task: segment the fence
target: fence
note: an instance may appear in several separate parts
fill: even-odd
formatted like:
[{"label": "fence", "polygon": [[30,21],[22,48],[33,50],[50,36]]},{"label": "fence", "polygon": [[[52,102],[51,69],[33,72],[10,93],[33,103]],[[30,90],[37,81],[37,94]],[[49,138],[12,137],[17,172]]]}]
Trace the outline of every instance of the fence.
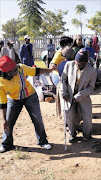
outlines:
[{"label": "fence", "polygon": [[[51,38],[48,37],[37,37],[34,39],[33,46],[33,53],[35,59],[37,59],[35,60],[40,59],[41,55],[41,52],[45,51],[47,48],[47,44],[49,43],[49,39]],[[52,39],[53,41],[53,45],[54,43],[56,48],[59,44],[60,37],[53,37]]]},{"label": "fence", "polygon": [[[51,36],[39,36],[34,39],[30,39],[32,40],[33,48],[33,55],[35,60],[40,60],[41,54],[41,53],[47,49],[47,45],[49,42],[50,37],[52,39],[54,44],[55,44],[55,48],[56,47],[59,45],[59,41],[61,36],[53,36],[55,37]],[[21,46],[24,42],[25,41],[19,41],[18,38],[6,38],[1,40],[5,41],[4,42],[6,46],[7,45],[7,41],[10,40],[12,40],[14,43],[15,49],[16,49],[19,55],[19,51]],[[91,34],[87,34],[82,36],[85,38],[86,37],[92,36]],[[100,43],[99,44],[101,43],[101,36],[99,36]],[[70,37],[73,37],[71,34]]]},{"label": "fence", "polygon": [[[49,36],[39,36],[34,39],[33,40],[31,39],[32,40],[33,48],[33,56],[35,60],[40,60],[41,54],[43,51],[47,50],[47,44],[49,43],[49,39],[53,39],[52,40],[55,45],[56,48],[59,44],[60,39],[59,35],[57,38],[57,36],[53,37]],[[21,41],[20,44],[20,46],[25,42]]]},{"label": "fence", "polygon": [[[49,42],[50,37],[52,39],[54,44],[55,44],[55,48],[56,47],[59,45],[60,37],[61,36],[56,37],[58,36],[51,37],[53,36],[39,36],[34,39],[33,40],[31,39],[32,40],[33,48],[33,56],[35,60],[40,60],[41,54],[41,53],[47,49],[47,45]],[[21,45],[25,42],[23,41],[19,41],[18,38],[6,38],[1,40],[5,41],[4,42],[5,46],[7,46],[7,42],[10,40],[12,40],[14,42],[14,46],[17,51],[18,55],[19,53],[19,52]]]},{"label": "fence", "polygon": [[14,42],[14,46],[18,54],[19,54],[20,46],[20,40],[19,42],[18,37],[14,37],[16,38],[4,38],[0,39],[0,40],[4,41],[4,46],[6,47],[7,46],[7,42],[10,40]]}]

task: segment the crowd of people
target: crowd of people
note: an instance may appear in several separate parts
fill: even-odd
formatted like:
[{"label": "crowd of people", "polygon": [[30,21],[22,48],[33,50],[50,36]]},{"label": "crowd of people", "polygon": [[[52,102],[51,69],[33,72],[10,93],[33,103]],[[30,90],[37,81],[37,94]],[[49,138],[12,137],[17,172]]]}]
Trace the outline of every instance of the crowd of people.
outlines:
[{"label": "crowd of people", "polygon": [[[58,71],[59,75],[58,79],[57,77],[58,76],[54,74],[53,82],[54,82],[56,86],[57,92],[56,106],[57,116],[61,116],[60,115],[64,118],[64,112],[65,110],[66,118],[66,123],[68,127],[69,141],[71,143],[75,141],[77,133],[76,129],[77,129],[81,121],[83,121],[83,139],[88,140],[91,138],[92,122],[92,106],[90,96],[95,88],[95,84],[97,80],[101,81],[101,68],[97,67],[97,63],[100,59],[98,55],[100,50],[98,43],[98,38],[94,37],[93,40],[91,38],[87,38],[85,42],[85,46],[83,45],[82,36],[80,35],[76,35],[73,39],[65,36],[60,39],[60,44],[61,48],[56,52],[51,62],[51,67],[52,67]],[[65,109],[64,106],[64,100],[65,102]],[[97,38],[96,43],[95,42],[95,38],[96,40]],[[96,58],[96,54],[97,52],[97,56]]]},{"label": "crowd of people", "polygon": [[[3,136],[2,141],[0,148],[0,152],[4,152],[10,150],[14,148],[13,137],[13,128],[20,113],[24,105],[25,106],[29,114],[34,125],[37,139],[39,145],[45,149],[51,149],[51,146],[48,142],[41,114],[39,101],[38,96],[34,88],[27,79],[28,76],[38,76],[44,73],[51,73],[51,78],[52,82],[56,89],[56,111],[58,115],[63,117],[63,113],[65,112],[66,118],[66,127],[68,125],[69,143],[73,143],[76,138],[78,125],[83,121],[83,136],[84,140],[89,140],[92,136],[91,137],[92,123],[92,105],[90,97],[95,87],[96,80],[101,80],[101,72],[100,67],[98,64],[99,60],[101,57],[99,56],[100,48],[98,44],[98,37],[91,38],[87,38],[83,46],[82,35],[76,35],[73,40],[71,37],[63,36],[60,39],[59,49],[55,52],[55,46],[50,39],[49,45],[47,45],[48,53],[47,64],[47,68],[39,68],[35,66],[33,55],[33,46],[30,42],[30,37],[27,35],[24,36],[24,44],[21,46],[19,56],[14,48],[12,40],[7,42],[7,47],[5,47],[3,41],[0,42],[0,108],[2,111],[2,115],[4,126]],[[63,109],[63,102],[66,105]]]}]

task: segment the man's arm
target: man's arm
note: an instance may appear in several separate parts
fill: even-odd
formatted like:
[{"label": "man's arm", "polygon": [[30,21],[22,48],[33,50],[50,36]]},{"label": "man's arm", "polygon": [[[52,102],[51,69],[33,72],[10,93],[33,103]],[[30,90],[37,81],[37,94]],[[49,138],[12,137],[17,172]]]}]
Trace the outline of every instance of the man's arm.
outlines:
[{"label": "man's arm", "polygon": [[[0,110],[2,112],[3,126],[4,126],[4,131],[5,129],[8,129],[7,121],[6,121],[6,111],[7,111],[7,95],[4,89],[3,89],[2,85],[0,86]],[[2,84],[2,83],[1,83]]]},{"label": "man's arm", "polygon": [[2,116],[4,129],[4,130],[8,129],[7,130],[9,129],[8,124],[6,118],[6,114],[7,108],[1,109],[2,112]]},{"label": "man's arm", "polygon": [[39,69],[39,74],[49,73],[53,71],[52,67],[51,69],[47,68],[36,68]]},{"label": "man's arm", "polygon": [[22,62],[23,56],[23,46],[21,46],[20,51],[20,58]]},{"label": "man's arm", "polygon": [[53,44],[50,45],[50,44],[47,46],[47,50],[50,51],[55,51],[55,45]]}]

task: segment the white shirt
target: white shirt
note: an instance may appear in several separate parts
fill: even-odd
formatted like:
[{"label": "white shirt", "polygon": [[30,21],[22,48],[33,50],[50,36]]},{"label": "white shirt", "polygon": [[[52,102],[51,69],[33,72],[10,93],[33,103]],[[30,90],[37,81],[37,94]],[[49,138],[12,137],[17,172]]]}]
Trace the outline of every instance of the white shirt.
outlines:
[{"label": "white shirt", "polygon": [[8,57],[9,52],[8,54],[8,49],[6,47],[2,47],[0,53],[0,57],[5,56],[3,55],[7,55]]},{"label": "white shirt", "polygon": [[8,49],[8,56],[15,61],[15,53],[13,48],[9,49],[10,48],[6,48]]}]

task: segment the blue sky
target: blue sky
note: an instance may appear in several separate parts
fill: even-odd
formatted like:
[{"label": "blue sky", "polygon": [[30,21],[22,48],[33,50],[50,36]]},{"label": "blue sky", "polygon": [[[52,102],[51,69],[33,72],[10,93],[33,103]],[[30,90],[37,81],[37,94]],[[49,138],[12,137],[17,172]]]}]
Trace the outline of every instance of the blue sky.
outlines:
[{"label": "blue sky", "polygon": [[[82,19],[85,25],[86,21],[87,22],[86,20],[94,16],[96,11],[101,11],[101,0],[42,0],[46,3],[43,7],[47,10],[53,11],[56,12],[56,10],[60,9],[66,11],[64,10],[68,10],[68,14],[64,17],[64,20],[67,22],[66,27],[67,28],[69,28],[69,32],[65,33],[68,34],[78,34],[80,33],[80,29],[73,26],[71,22],[71,19],[76,18],[79,20],[79,16],[77,15],[76,14],[75,8],[77,4],[80,4],[85,5],[86,9],[87,7],[87,14],[82,14]],[[4,24],[9,20],[11,20],[13,18],[17,18],[19,14],[20,10],[18,4],[16,0],[0,0],[0,39],[2,35],[2,33],[1,28],[2,30],[2,24]],[[94,32],[84,26],[83,29],[83,34],[93,34]]]}]

